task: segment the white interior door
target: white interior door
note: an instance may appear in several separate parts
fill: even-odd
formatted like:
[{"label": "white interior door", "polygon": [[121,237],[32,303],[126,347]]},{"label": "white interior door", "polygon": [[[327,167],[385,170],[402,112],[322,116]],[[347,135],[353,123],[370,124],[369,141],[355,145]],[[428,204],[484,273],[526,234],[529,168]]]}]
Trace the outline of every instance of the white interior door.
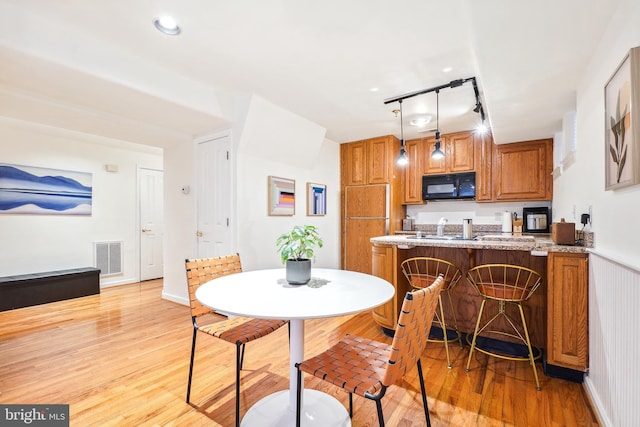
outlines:
[{"label": "white interior door", "polygon": [[230,159],[231,139],[229,134],[199,143],[197,147],[197,178],[198,230],[197,234],[198,242],[198,257],[215,257],[229,254],[233,249],[231,238],[231,220],[232,188]]},{"label": "white interior door", "polygon": [[163,172],[158,170],[139,168],[138,173],[138,181],[140,204],[140,281],[163,277],[163,237],[164,233],[163,218]]}]

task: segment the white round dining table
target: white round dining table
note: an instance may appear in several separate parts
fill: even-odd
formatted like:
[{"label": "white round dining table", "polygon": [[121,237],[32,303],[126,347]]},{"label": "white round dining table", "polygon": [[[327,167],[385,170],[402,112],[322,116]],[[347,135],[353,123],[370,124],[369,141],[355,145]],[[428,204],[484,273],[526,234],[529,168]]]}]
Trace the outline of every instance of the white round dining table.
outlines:
[{"label": "white round dining table", "polygon": [[[391,283],[375,276],[357,272],[335,269],[313,268],[311,281],[304,285],[291,285],[285,281],[285,268],[277,269],[247,271],[217,278],[202,285],[196,292],[196,298],[203,304],[217,311],[229,314],[257,318],[290,320],[290,384],[288,390],[279,391],[263,398],[251,407],[240,422],[243,427],[271,427],[295,426],[297,369],[294,365],[304,360],[304,320],[309,319],[332,317],[356,313],[374,308],[388,301],[393,297],[395,290]],[[350,418],[344,405],[332,396],[317,390],[303,389],[301,420],[302,426],[351,426]]]}]

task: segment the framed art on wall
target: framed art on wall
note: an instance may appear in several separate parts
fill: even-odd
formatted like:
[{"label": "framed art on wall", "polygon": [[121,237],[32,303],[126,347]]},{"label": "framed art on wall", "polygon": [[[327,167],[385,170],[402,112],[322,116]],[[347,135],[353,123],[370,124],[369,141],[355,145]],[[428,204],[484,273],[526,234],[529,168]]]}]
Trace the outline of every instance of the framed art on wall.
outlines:
[{"label": "framed art on wall", "polygon": [[640,47],[636,47],[630,50],[609,80],[605,87],[605,190],[612,190],[640,183],[640,166],[639,162],[640,152],[640,116]]},{"label": "framed art on wall", "polygon": [[326,215],[326,185],[321,184],[307,183],[307,216],[321,216]]},{"label": "framed art on wall", "polygon": [[88,173],[46,168],[7,164],[0,164],[0,213],[13,214],[79,215],[92,215],[92,174]]},{"label": "framed art on wall", "polygon": [[291,216],[295,214],[295,180],[272,176],[268,176],[268,213],[272,216]]}]

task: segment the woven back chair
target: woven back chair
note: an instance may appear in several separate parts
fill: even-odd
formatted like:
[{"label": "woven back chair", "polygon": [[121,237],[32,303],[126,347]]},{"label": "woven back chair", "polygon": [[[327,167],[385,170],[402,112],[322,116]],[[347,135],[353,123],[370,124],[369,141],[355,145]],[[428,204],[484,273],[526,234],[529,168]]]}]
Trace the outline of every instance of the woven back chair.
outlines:
[{"label": "woven back chair", "polygon": [[298,371],[297,382],[297,397],[296,425],[300,427],[301,421],[302,373],[305,372],[341,388],[349,392],[349,416],[353,416],[353,407],[352,398],[354,393],[358,395],[375,401],[380,427],[385,426],[381,400],[389,386],[400,383],[412,367],[417,365],[423,404],[427,425],[431,426],[420,357],[426,345],[428,332],[436,309],[438,298],[445,280],[440,276],[428,287],[406,293],[398,320],[398,325],[391,345],[361,337],[348,335],[323,353],[297,364]]},{"label": "woven back chair", "polygon": [[[542,277],[538,272],[522,266],[505,264],[483,264],[470,269],[467,273],[467,278],[469,282],[483,298],[478,315],[469,353],[466,370],[469,371],[472,356],[475,349],[490,356],[509,360],[522,361],[527,361],[532,365],[537,390],[541,390],[536,368],[534,355],[522,306],[523,302],[529,299],[542,282]],[[526,346],[528,355],[511,354],[495,349],[482,347],[477,345],[477,337],[484,332],[490,333],[513,338]],[[498,301],[498,311],[488,320],[482,321],[483,315],[487,301]],[[506,311],[506,304],[516,305],[519,313],[518,318],[512,318]],[[506,320],[507,330],[493,329],[492,326],[499,317]],[[538,349],[538,354],[542,353]]]},{"label": "woven back chair", "polygon": [[443,335],[442,339],[430,335],[429,340],[444,342],[448,368],[452,367],[449,350],[449,333],[447,329],[447,324],[443,307],[443,294],[448,302],[452,320],[448,323],[453,325],[453,336],[451,339],[459,342],[461,349],[462,345],[461,333],[458,328],[457,321],[451,295],[451,290],[458,282],[462,276],[461,270],[454,264],[448,261],[436,258],[428,257],[416,257],[407,259],[401,263],[401,269],[413,289],[420,289],[430,285],[438,276],[442,275],[444,281],[442,291],[438,298],[438,305],[434,317],[434,322],[440,326]]},{"label": "woven back chair", "polygon": [[261,319],[255,319],[243,317],[235,317],[224,320],[211,321],[205,324],[199,324],[198,321],[206,315],[214,314],[214,311],[200,303],[195,296],[196,290],[205,283],[213,279],[242,271],[240,258],[238,254],[212,258],[190,259],[185,260],[185,264],[191,311],[193,331],[191,354],[187,389],[186,402],[190,403],[190,397],[197,333],[204,333],[210,336],[236,345],[236,394],[235,398],[236,410],[235,426],[239,426],[240,414],[240,374],[243,364],[245,344],[249,342],[269,334],[287,323],[285,320]]}]

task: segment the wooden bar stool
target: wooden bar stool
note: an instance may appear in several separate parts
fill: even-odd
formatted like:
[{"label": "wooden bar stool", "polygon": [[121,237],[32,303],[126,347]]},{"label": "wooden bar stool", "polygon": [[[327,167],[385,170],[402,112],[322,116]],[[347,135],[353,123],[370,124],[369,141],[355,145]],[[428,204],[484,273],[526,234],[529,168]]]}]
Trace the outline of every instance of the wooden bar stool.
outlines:
[{"label": "wooden bar stool", "polygon": [[[533,369],[537,390],[541,390],[534,359],[540,358],[540,352],[538,348],[538,355],[534,357],[522,305],[522,302],[528,300],[541,283],[541,275],[535,271],[525,267],[505,264],[487,264],[477,266],[469,270],[466,278],[483,298],[479,312],[469,354],[466,370],[468,372],[473,352],[477,350],[487,355],[515,361],[529,361]],[[526,345],[528,352],[527,356],[519,356],[502,352],[498,349],[477,347],[477,336],[483,332],[487,332],[514,338]],[[498,312],[482,326],[480,325],[486,302],[490,300],[498,301]],[[520,315],[521,331],[516,325],[517,319],[513,319],[505,312],[506,303],[516,305]],[[498,318],[504,318],[511,331],[488,329]]]},{"label": "wooden bar stool", "polygon": [[450,292],[462,276],[460,269],[452,263],[441,259],[428,257],[414,257],[406,260],[401,263],[401,270],[414,290],[426,288],[433,283],[438,276],[442,275],[444,279],[443,287],[438,299],[438,306],[435,313],[433,322],[439,324],[442,330],[443,336],[442,340],[429,335],[428,341],[444,342],[445,344],[448,368],[452,367],[450,357],[448,344],[450,340],[447,332],[442,300],[442,294],[446,295],[451,311],[455,337],[452,341],[458,341],[461,347],[463,346],[460,332],[459,331]]}]

